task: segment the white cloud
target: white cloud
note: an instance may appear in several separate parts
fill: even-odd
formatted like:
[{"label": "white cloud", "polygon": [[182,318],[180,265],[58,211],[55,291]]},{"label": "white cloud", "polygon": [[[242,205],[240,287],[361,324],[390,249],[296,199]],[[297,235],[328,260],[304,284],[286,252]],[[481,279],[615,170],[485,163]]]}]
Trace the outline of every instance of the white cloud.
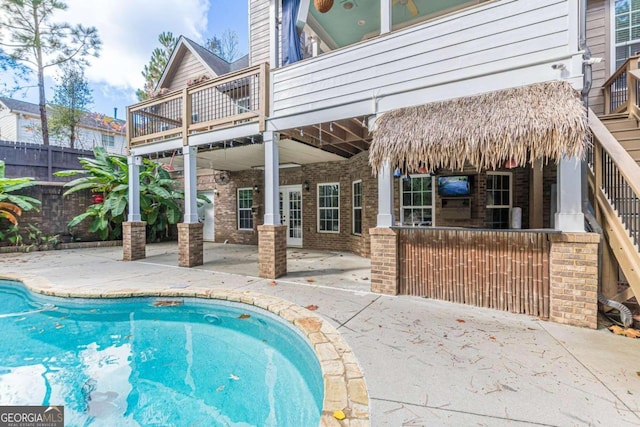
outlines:
[{"label": "white cloud", "polygon": [[158,46],[157,37],[162,31],[172,31],[176,36],[184,35],[197,41],[201,39],[207,25],[208,0],[92,0],[67,0],[68,10],[60,15],[60,19],[70,23],[96,27],[103,44],[99,58],[91,58],[91,64],[86,71],[87,78],[93,83],[105,83],[114,87],[123,89],[128,88],[133,89],[142,87],[143,79],[140,73],[147,62],[153,49]]}]

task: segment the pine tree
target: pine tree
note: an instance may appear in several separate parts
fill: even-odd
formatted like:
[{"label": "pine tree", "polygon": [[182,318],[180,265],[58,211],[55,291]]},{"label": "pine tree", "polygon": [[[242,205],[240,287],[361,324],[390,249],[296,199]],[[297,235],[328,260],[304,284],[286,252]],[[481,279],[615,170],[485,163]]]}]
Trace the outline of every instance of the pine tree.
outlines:
[{"label": "pine tree", "polygon": [[0,46],[8,57],[15,61],[36,67],[39,92],[39,107],[43,141],[45,145],[49,145],[49,134],[47,120],[46,101],[44,83],[44,72],[46,68],[74,62],[86,65],[86,56],[98,56],[101,43],[96,27],[73,26],[67,23],[58,23],[52,22],[53,14],[67,9],[67,4],[60,0],[0,0],[0,27],[9,34],[8,41],[0,40]]},{"label": "pine tree", "polygon": [[161,77],[165,67],[174,49],[178,39],[170,32],[163,32],[158,36],[158,40],[161,46],[154,49],[151,56],[149,63],[145,65],[142,74],[145,80],[145,84],[143,89],[138,89],[136,93],[139,101],[149,99]]}]

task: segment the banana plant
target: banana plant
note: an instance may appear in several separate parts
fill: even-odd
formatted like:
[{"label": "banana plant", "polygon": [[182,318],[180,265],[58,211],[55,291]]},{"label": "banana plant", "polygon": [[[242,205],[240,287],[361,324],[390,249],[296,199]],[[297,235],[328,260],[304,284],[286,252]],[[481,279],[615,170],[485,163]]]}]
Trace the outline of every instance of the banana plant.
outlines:
[{"label": "banana plant", "polygon": [[[87,158],[80,158],[83,169],[57,172],[56,176],[67,176],[84,175],[64,185],[69,188],[64,194],[65,196],[75,192],[88,189],[95,194],[102,195],[102,202],[90,205],[85,212],[72,219],[68,225],[72,227],[91,218],[89,232],[97,233],[102,240],[122,238],[122,223],[126,220],[128,201],[128,165],[125,157],[109,154],[101,147],[96,147],[94,151],[95,159]],[[178,223],[182,217],[181,203],[177,202],[185,197],[179,189],[179,182],[171,178],[168,172],[150,160],[144,159],[140,171],[140,203],[142,220],[147,222],[147,239],[153,242],[168,235],[170,225]]]},{"label": "banana plant", "polygon": [[24,211],[38,210],[41,203],[39,200],[32,197],[19,194],[14,194],[18,191],[36,185],[36,182],[31,178],[5,178],[5,165],[4,161],[0,161],[0,219],[4,218],[16,227],[18,220]]}]

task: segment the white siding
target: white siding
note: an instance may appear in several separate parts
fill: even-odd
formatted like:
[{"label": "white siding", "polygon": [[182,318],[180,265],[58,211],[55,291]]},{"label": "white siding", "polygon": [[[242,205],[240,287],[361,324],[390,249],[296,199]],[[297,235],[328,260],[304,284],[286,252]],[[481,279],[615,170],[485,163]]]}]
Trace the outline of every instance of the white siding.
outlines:
[{"label": "white siding", "polygon": [[[302,117],[307,112],[322,110],[348,117],[385,111],[399,106],[423,104],[429,102],[561,78],[561,71],[552,69],[550,65],[563,60],[571,73],[571,56],[577,52],[577,0],[504,0],[491,3],[430,22],[425,23],[295,64],[274,71],[274,110],[271,117],[291,116],[290,124],[297,115],[297,126],[312,123],[319,118],[312,114]],[[572,83],[580,86],[582,77],[579,70],[571,75]],[[272,123],[277,127],[286,123],[276,121]]]},{"label": "white siding", "polygon": [[24,116],[20,115],[18,121],[17,137],[17,141],[22,142],[41,144],[42,143],[41,124],[40,117],[32,116]]},{"label": "white siding", "polygon": [[17,116],[15,113],[11,113],[8,109],[0,109],[0,140],[7,141],[17,141],[17,135],[16,131],[17,125]]},{"label": "white siding", "polygon": [[249,27],[250,49],[250,65],[254,65],[262,62],[269,61],[270,52],[269,47],[269,0],[249,0]]},{"label": "white siding", "polygon": [[604,114],[604,98],[602,90],[602,85],[609,76],[610,63],[609,61],[611,57],[610,52],[611,35],[609,15],[609,0],[591,0],[588,2],[587,19],[587,43],[591,51],[593,57],[602,57],[604,61],[598,64],[594,64],[592,73],[593,81],[592,87],[589,98],[589,102],[590,106],[596,114]]}]

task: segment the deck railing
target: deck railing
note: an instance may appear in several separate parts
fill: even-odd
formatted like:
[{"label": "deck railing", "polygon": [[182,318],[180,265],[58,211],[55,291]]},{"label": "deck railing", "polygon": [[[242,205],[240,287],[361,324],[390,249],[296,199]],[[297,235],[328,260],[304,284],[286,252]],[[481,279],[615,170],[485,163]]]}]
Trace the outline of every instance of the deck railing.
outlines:
[{"label": "deck railing", "polygon": [[638,70],[638,62],[640,59],[640,55],[636,55],[628,58],[612,75],[603,85],[605,100],[605,114],[618,113],[625,111],[640,120],[640,107],[638,104],[638,95],[640,87],[640,70]]},{"label": "deck railing", "polygon": [[632,288],[636,296],[640,296],[640,167],[608,130],[591,110],[588,117],[593,136],[593,143],[588,153],[587,158],[589,169],[589,181],[593,197],[593,204],[596,210],[596,217],[604,230],[613,253]]},{"label": "deck railing", "polygon": [[545,319],[549,317],[550,279],[549,274],[549,254],[550,246],[548,234],[555,231],[512,231],[398,227],[399,293],[436,299],[538,316]]},{"label": "deck railing", "polygon": [[250,122],[258,122],[262,132],[268,112],[268,64],[264,63],[216,78],[131,106],[127,108],[127,127],[128,133],[127,140],[129,148],[179,137],[185,138],[195,133],[224,128]]}]

